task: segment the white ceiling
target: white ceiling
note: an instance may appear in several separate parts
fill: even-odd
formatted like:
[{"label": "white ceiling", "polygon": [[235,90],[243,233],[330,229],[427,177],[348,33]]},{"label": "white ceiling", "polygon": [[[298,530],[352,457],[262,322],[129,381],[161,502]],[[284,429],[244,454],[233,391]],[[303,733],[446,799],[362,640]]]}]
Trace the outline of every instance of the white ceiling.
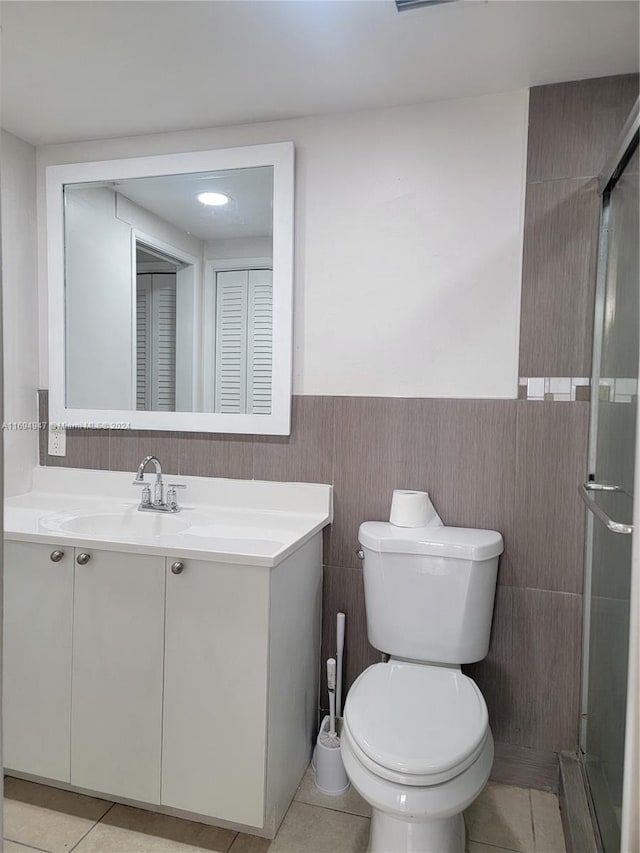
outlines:
[{"label": "white ceiling", "polygon": [[393,0],[264,0],[260,2],[233,0],[110,2],[80,0],[76,2],[6,0],[2,4],[2,126],[33,144],[138,134],[340,112],[510,90],[538,84],[632,72],[638,70],[638,2],[588,0],[471,0],[397,13]]},{"label": "white ceiling", "polygon": [[[145,209],[193,236],[203,240],[257,237],[268,237],[272,235],[273,167],[259,167],[224,171],[123,180],[108,185],[113,189]],[[218,207],[206,206],[197,201],[197,195],[202,192],[219,192],[228,195],[230,200],[227,205]]]}]

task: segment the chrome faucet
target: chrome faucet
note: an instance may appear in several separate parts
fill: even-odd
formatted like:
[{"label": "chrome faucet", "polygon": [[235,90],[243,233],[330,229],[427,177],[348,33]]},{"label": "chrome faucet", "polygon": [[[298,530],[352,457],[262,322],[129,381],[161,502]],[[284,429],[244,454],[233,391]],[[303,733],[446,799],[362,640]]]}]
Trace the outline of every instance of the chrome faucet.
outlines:
[{"label": "chrome faucet", "polygon": [[[177,500],[177,489],[187,487],[182,484],[171,483],[168,488],[166,502],[164,498],[164,486],[161,465],[159,459],[152,455],[148,455],[140,463],[133,484],[143,486],[140,504],[138,510],[142,511],[169,512],[174,513],[181,511]],[[154,464],[156,477],[152,499],[150,486],[144,479],[144,473],[149,462]]]}]

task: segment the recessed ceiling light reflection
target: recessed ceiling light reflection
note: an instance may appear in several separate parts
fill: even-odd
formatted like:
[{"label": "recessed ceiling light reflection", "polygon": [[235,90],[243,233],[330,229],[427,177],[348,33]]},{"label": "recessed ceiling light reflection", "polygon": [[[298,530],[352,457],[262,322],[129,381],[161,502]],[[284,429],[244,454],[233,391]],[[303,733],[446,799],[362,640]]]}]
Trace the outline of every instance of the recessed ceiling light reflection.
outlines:
[{"label": "recessed ceiling light reflection", "polygon": [[231,200],[228,196],[222,193],[212,192],[202,192],[197,195],[198,201],[204,205],[209,206],[224,206]]}]

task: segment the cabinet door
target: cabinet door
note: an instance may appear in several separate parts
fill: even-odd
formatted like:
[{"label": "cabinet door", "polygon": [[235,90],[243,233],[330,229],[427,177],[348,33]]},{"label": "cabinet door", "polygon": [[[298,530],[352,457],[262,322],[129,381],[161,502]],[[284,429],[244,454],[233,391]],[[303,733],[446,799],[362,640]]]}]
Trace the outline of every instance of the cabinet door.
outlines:
[{"label": "cabinet door", "polygon": [[168,559],[165,648],[165,679],[162,784],[162,804],[251,826],[262,827],[264,818],[268,638],[268,608],[269,570],[263,567],[251,567],[186,559],[180,574],[174,574]]},{"label": "cabinet door", "polygon": [[[66,782],[70,782],[71,654],[72,642],[73,548],[6,540],[4,548],[3,747],[5,768]],[[64,555],[58,560],[58,554],[50,555],[59,549]]]},{"label": "cabinet door", "polygon": [[[164,611],[164,558],[88,549],[89,562],[75,567],[72,695],[71,783],[76,786],[151,803],[159,803],[160,793]],[[83,550],[76,548],[76,560]]]}]

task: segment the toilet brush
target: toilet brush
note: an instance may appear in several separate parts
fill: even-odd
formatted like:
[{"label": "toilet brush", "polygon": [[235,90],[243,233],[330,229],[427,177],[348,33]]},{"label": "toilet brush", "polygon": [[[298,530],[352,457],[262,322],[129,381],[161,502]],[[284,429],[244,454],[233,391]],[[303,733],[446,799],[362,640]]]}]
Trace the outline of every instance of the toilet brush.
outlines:
[{"label": "toilet brush", "polygon": [[339,747],[340,741],[336,729],[335,698],[336,674],[336,661],[333,657],[327,660],[327,684],[329,695],[329,724],[328,731],[322,730],[320,734],[320,740],[323,745],[327,747]]},{"label": "toilet brush", "polygon": [[[338,722],[338,739],[342,712],[342,669],[345,634],[345,625],[346,617],[343,612],[338,612],[337,616],[336,635],[337,650],[336,659],[335,692],[335,715]],[[313,752],[311,765],[315,773],[316,769],[317,745],[315,745]],[[321,733],[324,729],[324,723],[321,727]]]},{"label": "toilet brush", "polygon": [[323,794],[334,795],[343,794],[349,787],[349,781],[344,768],[341,754],[339,733],[341,726],[341,720],[336,719],[335,689],[336,685],[336,661],[333,657],[327,661],[327,680],[330,714],[324,718],[318,735],[315,756],[315,785]]}]

